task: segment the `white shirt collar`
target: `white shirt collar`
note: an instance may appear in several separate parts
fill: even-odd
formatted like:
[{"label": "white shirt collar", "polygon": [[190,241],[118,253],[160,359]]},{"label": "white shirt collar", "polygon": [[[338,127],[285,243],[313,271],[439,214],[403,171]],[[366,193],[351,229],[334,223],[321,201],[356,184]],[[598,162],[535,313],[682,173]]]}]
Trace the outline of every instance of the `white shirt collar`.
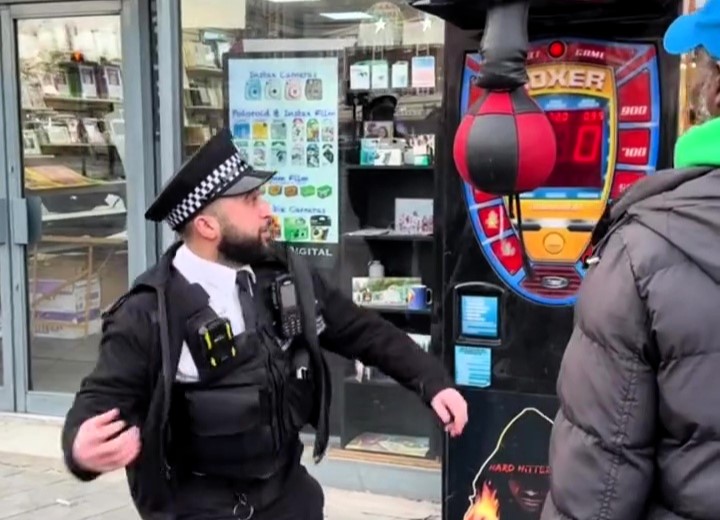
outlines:
[{"label": "white shirt collar", "polygon": [[[234,288],[236,283],[237,270],[218,263],[201,258],[189,249],[185,243],[177,251],[173,260],[173,264],[190,283],[197,283],[203,286],[211,286],[220,289]],[[253,283],[256,283],[256,277],[254,272],[248,264],[240,269],[249,272]]]}]

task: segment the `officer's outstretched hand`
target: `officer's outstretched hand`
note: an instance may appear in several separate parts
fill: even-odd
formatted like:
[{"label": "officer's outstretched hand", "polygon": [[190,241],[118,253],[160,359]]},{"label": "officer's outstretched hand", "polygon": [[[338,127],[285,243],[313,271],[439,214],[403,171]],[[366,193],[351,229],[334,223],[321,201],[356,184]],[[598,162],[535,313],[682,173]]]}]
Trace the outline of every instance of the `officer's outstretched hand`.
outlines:
[{"label": "officer's outstretched hand", "polygon": [[461,435],[468,421],[468,410],[466,401],[458,391],[451,388],[440,391],[432,400],[431,405],[445,427],[445,431],[449,433],[451,437],[457,437]]},{"label": "officer's outstretched hand", "polygon": [[133,462],[140,452],[141,446],[139,429],[135,427],[130,428],[118,435],[126,426],[125,421],[119,419],[119,410],[115,409],[87,420],[81,425],[75,438],[72,450],[73,459],[82,469],[96,473],[104,473],[123,468]]}]

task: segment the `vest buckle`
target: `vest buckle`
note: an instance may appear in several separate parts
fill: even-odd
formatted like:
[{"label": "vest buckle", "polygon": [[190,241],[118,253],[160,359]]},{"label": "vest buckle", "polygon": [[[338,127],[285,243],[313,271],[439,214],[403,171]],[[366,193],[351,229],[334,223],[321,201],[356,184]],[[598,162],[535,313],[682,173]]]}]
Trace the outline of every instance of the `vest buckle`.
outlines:
[{"label": "vest buckle", "polygon": [[255,510],[253,506],[249,503],[245,494],[237,494],[237,498],[238,502],[233,509],[233,515],[239,520],[250,520],[254,515]]},{"label": "vest buckle", "polygon": [[302,381],[307,380],[308,378],[307,373],[308,375],[308,368],[306,367],[298,367],[296,371],[296,379]]}]

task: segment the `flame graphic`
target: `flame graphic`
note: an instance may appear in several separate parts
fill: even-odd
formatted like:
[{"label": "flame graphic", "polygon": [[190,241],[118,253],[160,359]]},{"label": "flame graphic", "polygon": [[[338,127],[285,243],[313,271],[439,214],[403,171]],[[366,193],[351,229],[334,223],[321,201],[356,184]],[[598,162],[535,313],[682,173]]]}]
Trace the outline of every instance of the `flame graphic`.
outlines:
[{"label": "flame graphic", "polygon": [[483,483],[482,490],[477,492],[473,503],[466,513],[463,520],[500,520],[499,507],[499,501],[497,498],[497,491],[491,488],[487,483]]},{"label": "flame graphic", "polygon": [[487,227],[492,230],[494,230],[498,228],[499,224],[499,216],[497,212],[493,210],[488,215],[485,222]]},{"label": "flame graphic", "polygon": [[507,257],[511,257],[515,255],[516,251],[512,244],[508,241],[504,240],[501,243],[501,252],[503,256]]}]

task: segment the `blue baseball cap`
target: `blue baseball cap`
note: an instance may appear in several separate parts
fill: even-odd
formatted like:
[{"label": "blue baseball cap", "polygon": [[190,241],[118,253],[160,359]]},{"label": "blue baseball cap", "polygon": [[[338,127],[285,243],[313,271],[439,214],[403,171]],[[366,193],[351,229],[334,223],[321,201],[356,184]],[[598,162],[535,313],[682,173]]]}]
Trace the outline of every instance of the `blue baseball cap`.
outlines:
[{"label": "blue baseball cap", "polygon": [[664,48],[668,53],[677,55],[690,52],[701,46],[715,59],[720,59],[720,0],[707,0],[704,6],[695,12],[678,17],[668,28],[664,37]]}]

